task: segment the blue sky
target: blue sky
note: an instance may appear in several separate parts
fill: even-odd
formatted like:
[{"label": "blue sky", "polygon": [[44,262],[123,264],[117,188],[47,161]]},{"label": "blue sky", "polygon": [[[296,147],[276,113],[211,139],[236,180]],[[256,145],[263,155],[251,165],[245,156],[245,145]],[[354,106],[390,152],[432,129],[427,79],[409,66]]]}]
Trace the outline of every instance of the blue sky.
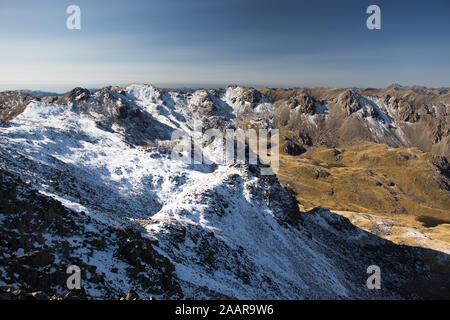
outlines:
[{"label": "blue sky", "polygon": [[[425,85],[435,87],[450,86],[450,0],[411,1],[355,0],[314,1],[186,0],[143,1],[137,0],[72,0],[0,0],[0,90],[24,88],[57,91],[61,92],[77,86],[90,88],[139,82],[151,83],[161,87],[217,87],[233,84],[252,86],[289,87],[321,86],[326,87],[384,87],[392,83]],[[76,3],[81,9],[81,30],[67,30],[66,25],[66,7]],[[376,3],[381,9],[381,30],[367,30],[366,25],[366,7]]]}]

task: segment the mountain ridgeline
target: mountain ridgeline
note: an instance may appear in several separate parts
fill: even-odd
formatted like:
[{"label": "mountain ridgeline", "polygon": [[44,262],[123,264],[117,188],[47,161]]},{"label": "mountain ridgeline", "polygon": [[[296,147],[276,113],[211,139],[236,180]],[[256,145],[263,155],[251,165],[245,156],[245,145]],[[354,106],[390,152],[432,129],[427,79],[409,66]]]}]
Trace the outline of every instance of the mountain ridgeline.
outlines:
[{"label": "mountain ridgeline", "polygon": [[[58,299],[75,295],[90,299],[119,299],[132,290],[134,297],[165,299],[421,299],[450,297],[450,242],[447,238],[450,207],[449,116],[450,97],[447,89],[396,86],[386,89],[256,89],[231,86],[224,89],[198,90],[159,89],[149,85],[134,84],[124,87],[109,87],[97,90],[77,88],[62,96],[9,91],[0,93],[0,273],[1,297],[11,299],[24,297]],[[223,142],[212,138],[201,145],[203,154],[211,163],[196,164],[180,161],[170,156],[174,144],[171,138],[175,130],[194,137],[197,122],[205,129],[279,129],[281,154],[279,175],[261,175],[261,165],[240,161],[221,163],[215,160]],[[387,238],[388,234],[360,226],[336,210],[377,215],[405,221],[409,218],[432,229],[437,242],[415,245]],[[78,265],[82,275],[82,289],[68,294],[66,267]],[[366,285],[367,267],[378,265],[383,273],[381,290],[371,290]],[[403,167],[409,170],[408,178],[392,174]],[[366,184],[380,189],[374,193]]]}]

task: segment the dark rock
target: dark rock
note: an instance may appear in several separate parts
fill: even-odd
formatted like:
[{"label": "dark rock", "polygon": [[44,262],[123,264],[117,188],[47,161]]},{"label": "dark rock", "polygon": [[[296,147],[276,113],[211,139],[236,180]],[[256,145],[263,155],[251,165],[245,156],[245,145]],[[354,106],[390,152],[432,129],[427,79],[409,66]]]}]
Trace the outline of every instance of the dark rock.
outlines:
[{"label": "dark rock", "polygon": [[19,263],[33,267],[41,267],[46,266],[54,262],[54,257],[50,252],[51,251],[43,249],[45,250],[39,251],[30,252],[18,257],[17,259]]},{"label": "dark rock", "polygon": [[288,141],[288,142],[284,144],[283,149],[282,151],[287,154],[294,156],[300,155],[305,152],[306,152],[306,149],[300,145],[299,145],[292,141]]},{"label": "dark rock", "polygon": [[78,87],[74,89],[62,98],[69,102],[73,102],[85,100],[89,99],[91,95],[89,90],[84,88],[82,88]]},{"label": "dark rock", "polygon": [[353,113],[357,111],[362,107],[360,103],[357,95],[354,91],[350,90],[347,90],[338,96],[338,104],[345,110],[347,115],[351,115]]},{"label": "dark rock", "polygon": [[308,94],[304,93],[302,93],[294,97],[291,97],[288,101],[288,105],[290,109],[298,108],[298,110],[302,113],[313,115],[315,112],[315,107],[316,101],[313,97]]}]

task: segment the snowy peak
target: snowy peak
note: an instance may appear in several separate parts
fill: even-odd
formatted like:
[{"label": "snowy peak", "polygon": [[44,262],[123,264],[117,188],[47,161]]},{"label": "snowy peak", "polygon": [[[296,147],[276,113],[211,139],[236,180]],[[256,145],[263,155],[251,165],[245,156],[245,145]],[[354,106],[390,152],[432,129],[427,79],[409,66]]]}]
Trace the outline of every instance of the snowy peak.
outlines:
[{"label": "snowy peak", "polygon": [[161,102],[161,94],[159,90],[152,85],[144,84],[134,84],[127,86],[124,90],[126,95],[132,99],[139,101],[143,103],[157,103]]}]

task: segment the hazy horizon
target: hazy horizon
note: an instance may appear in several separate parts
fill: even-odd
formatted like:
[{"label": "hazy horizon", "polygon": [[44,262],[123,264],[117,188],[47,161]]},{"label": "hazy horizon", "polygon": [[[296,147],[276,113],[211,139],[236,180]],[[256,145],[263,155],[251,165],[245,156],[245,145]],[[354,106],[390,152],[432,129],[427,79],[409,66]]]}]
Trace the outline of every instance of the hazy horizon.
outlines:
[{"label": "hazy horizon", "polygon": [[[450,87],[450,44],[447,38],[450,33],[450,2],[443,0],[397,2],[382,0],[377,1],[353,0],[343,2],[331,1],[232,1],[219,2],[195,0],[149,1],[99,1],[0,0],[0,59],[3,63],[0,79],[0,90],[30,89],[63,93],[76,87],[99,88],[111,85],[124,85],[135,82],[150,83],[158,87],[177,88],[213,88],[236,84],[251,87],[291,87],[384,88],[394,83],[432,87]],[[366,26],[366,7],[376,3],[381,9],[381,30],[368,30]],[[81,30],[68,30],[66,8],[74,3],[81,8]]]},{"label": "hazy horizon", "polygon": [[119,85],[107,85],[92,87],[88,87],[78,86],[68,87],[64,89],[57,90],[53,90],[52,88],[45,89],[38,88],[34,89],[26,88],[12,88],[0,89],[0,91],[20,91],[41,92],[47,94],[52,93],[61,94],[65,94],[69,92],[78,87],[85,88],[91,90],[98,90],[106,87],[113,86],[124,87],[133,84],[141,84],[152,85],[160,89],[189,90],[194,90],[203,89],[207,90],[212,89],[223,89],[230,86],[237,86],[260,89],[264,88],[287,89],[317,88],[332,89],[358,89],[362,90],[369,89],[385,89],[391,85],[398,85],[405,88],[410,87],[424,87],[432,89],[446,89],[450,88],[449,86],[435,87],[431,87],[419,85],[405,85],[394,83],[384,87],[342,87],[320,86],[254,86],[242,84],[235,84],[237,83],[222,85],[191,86],[173,85],[157,85],[153,83],[133,82]]}]

